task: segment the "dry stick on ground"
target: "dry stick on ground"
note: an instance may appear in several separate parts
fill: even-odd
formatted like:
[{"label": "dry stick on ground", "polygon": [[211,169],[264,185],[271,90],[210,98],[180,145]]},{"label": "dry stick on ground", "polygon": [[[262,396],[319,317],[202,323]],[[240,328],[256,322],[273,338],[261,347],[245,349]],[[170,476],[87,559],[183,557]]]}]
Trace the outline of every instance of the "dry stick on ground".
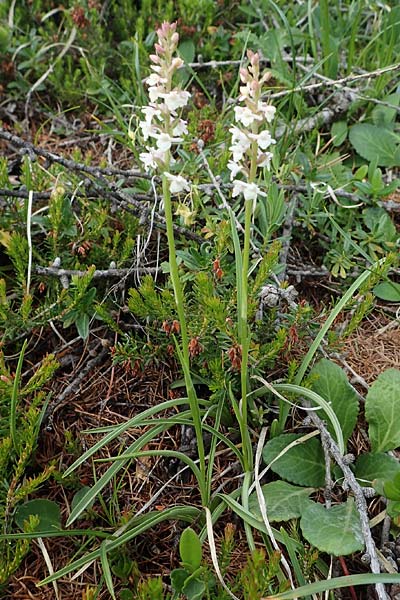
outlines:
[{"label": "dry stick on ground", "polygon": [[358,74],[351,74],[341,79],[318,82],[306,85],[301,85],[293,88],[270,94],[268,97],[272,99],[284,96],[293,93],[300,92],[304,93],[306,91],[327,87],[343,87],[343,84],[351,83],[358,80],[378,77],[384,73],[393,72],[400,70],[400,62],[392,65],[369,72]]},{"label": "dry stick on ground", "polygon": [[[99,193],[106,197],[110,197],[117,201],[122,207],[129,206],[136,211],[136,213],[145,217],[144,222],[150,211],[149,205],[143,205],[143,200],[149,200],[150,196],[136,194],[132,196],[123,192],[116,184],[105,179],[105,176],[120,175],[123,173],[131,178],[146,179],[152,179],[149,176],[134,170],[127,170],[125,171],[111,167],[104,168],[100,167],[93,167],[67,159],[38,147],[0,128],[0,139],[4,139],[13,145],[18,147],[31,156],[34,155],[41,156],[51,163],[57,163],[69,170],[80,173],[85,173],[94,177],[94,181],[89,179],[84,182],[85,187],[90,189],[93,188]],[[197,241],[203,241],[203,239],[186,228],[174,224],[174,229],[176,233]],[[153,217],[154,225],[164,229],[166,228],[166,222],[164,217],[154,212]]]},{"label": "dry stick on ground", "polygon": [[[369,488],[362,488],[359,484],[346,459],[341,453],[338,446],[328,431],[323,422],[315,413],[311,412],[308,417],[319,430],[323,447],[327,450],[341,470],[344,476],[343,487],[351,490],[354,496],[356,507],[359,514],[362,532],[366,549],[365,560],[369,562],[372,573],[376,574],[380,573],[380,566],[376,548],[369,525],[368,510],[365,493]],[[379,600],[390,600],[388,595],[385,590],[384,584],[379,583],[375,585],[377,596]]]},{"label": "dry stick on ground", "polygon": [[[325,76],[319,73],[314,71],[312,76],[322,81],[331,86],[337,87],[347,92],[350,92],[356,95],[356,97],[362,100],[367,102],[371,102],[378,105],[387,107],[392,109],[400,113],[400,107],[394,105],[387,102],[382,101],[372,97],[366,96],[359,92],[359,90],[351,88],[347,86]],[[307,67],[303,64],[299,63],[298,67],[307,72],[308,72]]]},{"label": "dry stick on ground", "polygon": [[314,129],[330,123],[336,119],[340,115],[345,114],[355,99],[355,95],[351,93],[343,93],[334,98],[329,107],[325,108],[315,114],[300,120],[293,126],[284,125],[277,127],[275,134],[278,139],[290,132],[296,135],[312,131]]},{"label": "dry stick on ground", "polygon": [[[134,268],[123,268],[119,269],[115,268],[111,268],[103,270],[95,270],[92,276],[93,279],[122,278],[131,274],[155,274],[160,272],[160,268],[154,267],[142,267],[138,268],[132,267]],[[37,274],[52,277],[59,277],[59,278],[67,276],[69,278],[73,276],[81,277],[87,275],[87,271],[65,269],[52,266],[50,267],[46,267],[36,266],[35,270]]]},{"label": "dry stick on ground", "polygon": [[112,167],[94,167],[65,158],[54,153],[45,150],[23,139],[0,128],[0,139],[7,141],[12,145],[39,156],[42,156],[50,162],[60,164],[69,170],[83,172],[99,178],[101,174],[105,176],[122,175],[140,179],[151,179],[150,175],[144,174],[137,170],[124,170]]}]

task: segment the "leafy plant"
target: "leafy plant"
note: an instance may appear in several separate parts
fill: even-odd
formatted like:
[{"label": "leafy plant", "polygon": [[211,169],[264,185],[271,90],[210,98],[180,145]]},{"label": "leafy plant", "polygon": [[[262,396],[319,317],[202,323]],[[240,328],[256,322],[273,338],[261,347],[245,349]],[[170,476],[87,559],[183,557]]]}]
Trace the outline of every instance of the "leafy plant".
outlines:
[{"label": "leafy plant", "polygon": [[174,569],[171,573],[171,583],[175,594],[172,598],[178,598],[181,593],[189,600],[201,600],[206,592],[210,592],[215,585],[215,580],[208,572],[207,568],[201,566],[202,560],[202,554],[201,543],[199,538],[192,528],[187,527],[181,535],[179,547],[182,564],[182,568]]},{"label": "leafy plant", "polygon": [[[268,510],[268,517],[271,522],[300,518],[300,525],[304,538],[320,550],[336,556],[353,553],[362,549],[364,545],[358,513],[351,497],[337,506],[327,508],[308,499],[313,490],[324,485],[326,476],[323,449],[319,440],[298,434],[284,434],[268,441],[263,450],[263,458],[268,467],[282,478],[299,485],[312,487],[299,487],[280,481],[269,483],[261,488]],[[399,422],[393,417],[400,409],[400,370],[390,369],[380,375],[368,391],[365,404],[366,418],[369,424],[369,436],[373,453],[359,456],[355,469],[356,475],[365,483],[370,480],[379,493],[392,501],[389,514],[397,517],[398,513],[400,465],[398,461],[383,453],[399,446]],[[321,359],[309,373],[313,388],[332,406],[340,423],[345,441],[352,433],[357,420],[358,403],[356,394],[340,367],[327,359]],[[253,515],[260,515],[257,498],[253,493],[250,505]]]},{"label": "leafy plant", "polygon": [[18,568],[29,549],[29,540],[21,538],[12,542],[5,539],[12,530],[14,521],[28,533],[45,529],[51,516],[46,503],[55,504],[45,500],[30,501],[38,504],[38,511],[27,509],[27,504],[21,504],[29,495],[35,493],[54,471],[55,467],[51,465],[39,472],[35,471],[28,477],[26,472],[32,461],[46,404],[46,394],[42,389],[45,383],[50,380],[59,366],[53,355],[48,355],[28,381],[22,384],[21,375],[26,343],[22,347],[14,379],[5,363],[3,352],[0,351],[0,424],[2,435],[0,446],[0,473],[3,484],[0,488],[0,515],[3,525],[3,537],[0,541],[0,585],[5,584],[9,578]]}]

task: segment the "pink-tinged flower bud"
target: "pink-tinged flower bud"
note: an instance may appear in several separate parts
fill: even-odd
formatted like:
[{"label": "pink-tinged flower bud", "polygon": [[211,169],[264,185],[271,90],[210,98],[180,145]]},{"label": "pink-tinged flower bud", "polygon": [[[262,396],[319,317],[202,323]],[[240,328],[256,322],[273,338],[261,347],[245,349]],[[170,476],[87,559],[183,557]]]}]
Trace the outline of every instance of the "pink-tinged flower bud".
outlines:
[{"label": "pink-tinged flower bud", "polygon": [[150,60],[156,64],[160,64],[161,60],[160,61],[160,57],[155,54],[150,54],[152,55],[149,55]]},{"label": "pink-tinged flower bud", "polygon": [[270,80],[272,75],[271,72],[267,71],[265,71],[260,80],[260,84],[262,85]]},{"label": "pink-tinged flower bud", "polygon": [[156,52],[159,54],[164,54],[165,52],[164,48],[159,43],[155,43],[154,47],[155,47]]},{"label": "pink-tinged flower bud", "polygon": [[173,45],[177,45],[179,41],[179,34],[176,32],[175,31],[171,37],[171,42]]},{"label": "pink-tinged flower bud", "polygon": [[253,95],[254,97],[254,95],[260,88],[259,82],[257,80],[253,80],[251,83],[252,96]]},{"label": "pink-tinged flower bud", "polygon": [[247,82],[249,79],[249,74],[246,68],[240,68],[239,72],[240,74],[240,78],[242,82],[243,83],[247,83]]},{"label": "pink-tinged flower bud", "polygon": [[174,70],[180,68],[184,63],[184,62],[181,58],[177,57],[176,57],[172,60],[171,65],[171,69]]},{"label": "pink-tinged flower bud", "polygon": [[255,66],[259,65],[260,60],[260,56],[258,52],[257,53],[256,52],[252,58],[251,63],[254,67]]}]

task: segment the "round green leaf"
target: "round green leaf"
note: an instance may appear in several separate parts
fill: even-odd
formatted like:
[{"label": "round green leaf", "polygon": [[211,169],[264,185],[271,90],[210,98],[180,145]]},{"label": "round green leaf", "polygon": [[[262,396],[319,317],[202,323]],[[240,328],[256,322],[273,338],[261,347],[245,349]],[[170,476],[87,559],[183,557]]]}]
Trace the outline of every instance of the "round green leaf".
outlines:
[{"label": "round green leaf", "polygon": [[359,517],[353,500],[351,498],[344,503],[326,510],[324,505],[315,503],[309,504],[305,509],[301,518],[300,525],[304,536],[310,543],[321,551],[336,556],[342,556],[363,550],[364,542]]},{"label": "round green leaf", "polygon": [[[311,369],[311,376],[316,377],[312,385],[312,389],[330,403],[340,423],[345,443],[350,436],[356,424],[359,410],[357,395],[354,389],[349,382],[345,373],[336,363],[327,359],[322,359]],[[335,433],[331,424],[327,419],[327,426],[329,431],[333,436]]]},{"label": "round green leaf", "polygon": [[[275,481],[262,486],[262,491],[266,504],[269,522],[284,521],[300,517],[304,509],[310,501],[309,496],[314,490],[314,488],[307,488],[295,486],[283,481]],[[249,508],[252,513],[261,520],[261,513],[257,494],[253,493],[249,499]]]},{"label": "round green leaf", "polygon": [[375,452],[383,452],[397,448],[400,444],[400,370],[391,368],[385,371],[379,375],[377,379],[370,388],[366,397],[365,410],[365,415],[369,425],[369,437],[371,441],[372,450]]},{"label": "round green leaf", "polygon": [[332,143],[334,147],[340,146],[345,140],[347,136],[348,132],[347,122],[342,120],[343,121],[338,121],[334,123],[331,128]]},{"label": "round green leaf", "polygon": [[47,499],[34,499],[23,504],[18,507],[15,516],[15,520],[18,526],[24,531],[24,523],[31,515],[35,515],[39,517],[39,523],[35,530],[37,532],[47,532],[53,530],[61,530],[61,513],[59,505],[56,503]]},{"label": "round green leaf", "polygon": [[399,163],[398,141],[396,135],[387,130],[368,123],[361,123],[355,125],[350,128],[349,139],[358,154],[369,161],[377,160],[376,164],[380,166],[397,166]]},{"label": "round green leaf", "polygon": [[180,539],[180,545],[179,545],[182,562],[185,568],[189,568],[192,572],[200,567],[202,558],[202,553],[201,542],[198,535],[192,528],[188,527],[183,532]]},{"label": "round green leaf", "polygon": [[390,480],[394,478],[397,473],[400,473],[400,463],[396,458],[392,457],[387,454],[379,452],[380,453],[366,453],[359,456],[355,464],[355,474],[361,485],[370,485],[374,480],[379,479]]},{"label": "round green leaf", "polygon": [[[323,450],[319,440],[312,438],[305,442],[293,447],[271,465],[271,470],[278,474],[282,478],[299,485],[317,487],[323,486],[325,482],[325,467]],[[268,441],[263,451],[263,459],[266,464],[270,464],[287,446],[295,440],[300,438],[302,434],[283,434]]]},{"label": "round green leaf", "polygon": [[376,297],[386,301],[393,302],[400,302],[400,284],[389,280],[379,284],[374,287],[373,291]]}]

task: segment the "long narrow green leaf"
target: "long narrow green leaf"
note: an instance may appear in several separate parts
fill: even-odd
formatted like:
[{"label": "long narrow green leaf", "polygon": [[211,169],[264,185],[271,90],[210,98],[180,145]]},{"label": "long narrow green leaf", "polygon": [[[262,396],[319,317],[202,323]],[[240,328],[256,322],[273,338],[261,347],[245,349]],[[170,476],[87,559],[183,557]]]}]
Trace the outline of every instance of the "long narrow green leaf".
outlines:
[{"label": "long narrow green leaf", "polygon": [[[218,495],[243,521],[247,523],[252,527],[264,533],[268,534],[268,532],[264,523],[264,522],[258,519],[238,502],[229,495],[222,494],[218,494]],[[283,539],[279,531],[275,529],[272,529],[275,537],[278,541],[283,542]]]},{"label": "long narrow green leaf", "polygon": [[79,529],[64,530],[60,529],[61,530],[54,530],[35,532],[25,532],[13,534],[0,534],[0,540],[9,540],[30,539],[45,538],[62,537],[85,536],[95,537],[109,539],[113,534],[99,530]]},{"label": "long narrow green leaf", "polygon": [[16,424],[17,420],[17,415],[18,395],[20,384],[21,375],[24,357],[25,352],[27,344],[27,340],[25,340],[21,349],[16,370],[13,386],[11,398],[10,409],[10,435],[13,445],[15,451],[18,451],[17,432],[17,428]]},{"label": "long narrow green leaf", "polygon": [[64,472],[64,477],[68,476],[82,464],[87,461],[90,457],[103,447],[124,433],[128,429],[139,426],[142,420],[152,416],[167,409],[186,404],[188,402],[186,398],[179,398],[164,402],[158,405],[152,407],[116,427],[84,453]]},{"label": "long narrow green leaf", "polygon": [[336,415],[329,402],[328,402],[318,394],[312,390],[309,389],[302,386],[291,384],[275,384],[271,387],[279,391],[293,393],[305,396],[311,400],[315,404],[316,404],[322,408],[329,418],[334,429],[337,443],[342,454],[345,454],[345,444],[341,427]]},{"label": "long narrow green leaf", "polygon": [[377,574],[368,573],[348,576],[344,576],[316,582],[308,584],[299,588],[278,594],[265,597],[263,600],[292,600],[298,598],[302,598],[306,595],[320,593],[328,590],[339,589],[352,586],[365,585],[371,585],[379,583],[389,583],[400,584],[400,574]]},{"label": "long narrow green leaf", "polygon": [[151,440],[155,436],[162,432],[166,427],[162,425],[157,425],[150,430],[146,432],[137,440],[132,444],[122,453],[121,457],[126,459],[113,464],[79,501],[71,513],[67,521],[66,526],[70,526],[92,502],[95,498],[108,483],[124,465],[126,461],[131,460],[125,457],[137,451]]},{"label": "long narrow green leaf", "polygon": [[[110,552],[132,540],[132,539],[148,530],[148,529],[165,520],[171,520],[176,519],[189,522],[192,522],[200,516],[201,512],[197,507],[177,506],[160,512],[153,512],[139,517],[136,525],[119,537],[115,539],[107,540],[107,550]],[[92,551],[66,566],[37,584],[39,586],[46,585],[51,582],[65,576],[74,571],[78,570],[87,564],[100,558],[100,548]]]},{"label": "long narrow green leaf", "polygon": [[108,590],[113,600],[116,600],[116,598],[113,584],[111,571],[108,559],[107,551],[107,547],[105,542],[103,542],[100,547],[100,557],[104,578]]}]

